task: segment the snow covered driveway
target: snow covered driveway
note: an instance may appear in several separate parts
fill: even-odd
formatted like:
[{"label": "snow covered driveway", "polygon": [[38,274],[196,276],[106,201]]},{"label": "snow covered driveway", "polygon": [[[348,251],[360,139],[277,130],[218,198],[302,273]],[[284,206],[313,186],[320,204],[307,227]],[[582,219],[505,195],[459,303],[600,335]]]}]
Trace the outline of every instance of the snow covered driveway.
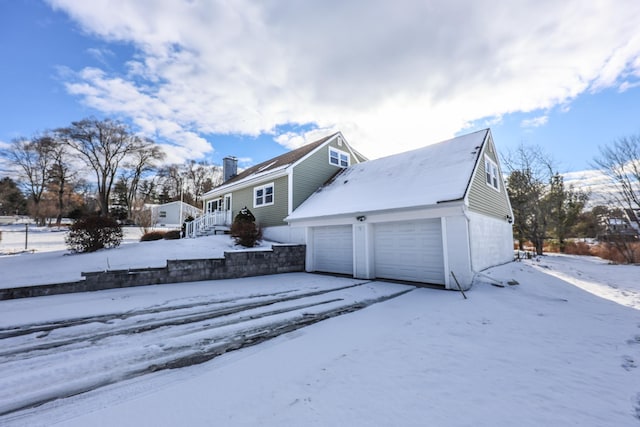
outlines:
[{"label": "snow covered driveway", "polygon": [[[248,279],[160,286],[135,292],[118,290],[68,296],[37,298],[6,306],[15,310],[3,310],[0,316],[0,417],[58,399],[72,396],[157,371],[202,363],[228,351],[255,344],[327,318],[354,311],[377,302],[393,298],[415,288],[409,286],[300,274]],[[26,317],[15,323],[25,309],[30,312],[29,321]],[[94,307],[92,315],[82,309],[83,304]],[[260,289],[261,282],[269,280],[269,285]],[[184,296],[175,297],[182,289]]]}]

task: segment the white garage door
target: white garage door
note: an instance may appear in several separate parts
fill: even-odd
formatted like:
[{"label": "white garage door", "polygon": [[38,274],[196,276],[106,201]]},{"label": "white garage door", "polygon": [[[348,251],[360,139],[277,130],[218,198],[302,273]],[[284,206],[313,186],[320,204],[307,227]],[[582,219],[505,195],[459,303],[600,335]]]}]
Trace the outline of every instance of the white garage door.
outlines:
[{"label": "white garage door", "polygon": [[353,248],[352,225],[345,226],[336,226],[316,227],[313,229],[314,265],[314,271],[346,274],[353,275]]},{"label": "white garage door", "polygon": [[386,223],[376,224],[374,233],[375,269],[375,277],[438,284],[445,284],[441,222],[438,218],[427,220]]}]

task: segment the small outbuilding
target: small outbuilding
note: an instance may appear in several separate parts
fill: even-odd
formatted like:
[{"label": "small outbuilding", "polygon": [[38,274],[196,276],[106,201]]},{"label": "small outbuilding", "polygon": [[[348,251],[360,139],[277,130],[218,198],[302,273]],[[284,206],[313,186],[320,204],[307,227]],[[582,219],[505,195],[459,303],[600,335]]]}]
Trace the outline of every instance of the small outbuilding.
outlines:
[{"label": "small outbuilding", "polygon": [[285,219],[292,227],[304,227],[307,247],[306,271],[338,273],[364,279],[378,278],[441,285],[448,289],[469,289],[475,273],[492,266],[513,260],[512,211],[502,176],[499,159],[490,130],[485,129],[415,150],[353,165],[344,170],[316,192]]},{"label": "small outbuilding", "polygon": [[186,218],[190,216],[194,218],[201,216],[202,212],[200,209],[184,202],[177,201],[156,205],[147,205],[147,208],[151,210],[152,226],[180,226]]}]

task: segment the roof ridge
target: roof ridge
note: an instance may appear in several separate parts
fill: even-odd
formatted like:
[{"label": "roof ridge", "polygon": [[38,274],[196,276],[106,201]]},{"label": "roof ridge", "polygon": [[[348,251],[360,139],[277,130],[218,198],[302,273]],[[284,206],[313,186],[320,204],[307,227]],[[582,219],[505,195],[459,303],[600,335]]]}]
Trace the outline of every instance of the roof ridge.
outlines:
[{"label": "roof ridge", "polygon": [[263,172],[277,168],[290,165],[294,163],[333,137],[341,132],[334,132],[333,134],[329,135],[277,156],[266,160],[260,163],[246,169],[234,177],[222,183],[219,187],[239,181],[258,172]]}]

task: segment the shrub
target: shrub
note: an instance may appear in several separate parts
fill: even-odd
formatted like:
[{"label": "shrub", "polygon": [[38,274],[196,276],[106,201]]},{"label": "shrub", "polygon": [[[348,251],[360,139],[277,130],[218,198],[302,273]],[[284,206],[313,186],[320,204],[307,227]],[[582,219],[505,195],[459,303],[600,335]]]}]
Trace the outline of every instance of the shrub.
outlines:
[{"label": "shrub", "polygon": [[166,240],[171,240],[180,239],[181,237],[181,231],[179,230],[172,230],[165,233],[163,238]]},{"label": "shrub", "polygon": [[609,260],[614,263],[625,264],[629,264],[640,263],[640,243],[630,243],[623,245],[616,245],[615,243],[607,242],[603,242],[592,248],[592,254],[601,258]]},{"label": "shrub", "polygon": [[146,241],[154,241],[163,239],[165,236],[166,232],[162,231],[150,231],[152,232],[147,232],[142,235],[140,239],[141,242]]},{"label": "shrub", "polygon": [[244,207],[235,217],[231,229],[231,235],[235,240],[236,243],[245,247],[254,247],[258,241],[262,238],[262,231],[255,223],[255,218],[248,208]]},{"label": "shrub", "polygon": [[186,231],[187,223],[194,221],[196,219],[192,216],[191,215],[187,216],[183,222],[181,228],[183,237],[184,236],[186,236]]},{"label": "shrub", "polygon": [[565,247],[565,253],[573,255],[592,255],[591,247],[588,243],[580,241],[567,241]]},{"label": "shrub", "polygon": [[123,235],[122,228],[115,219],[109,217],[95,216],[88,216],[77,221],[71,225],[65,238],[65,242],[70,251],[75,253],[92,252],[105,248],[112,248],[120,245]]},{"label": "shrub", "polygon": [[546,240],[543,247],[543,252],[552,253],[557,253],[561,252],[560,250],[560,246],[558,242],[554,240]]}]

